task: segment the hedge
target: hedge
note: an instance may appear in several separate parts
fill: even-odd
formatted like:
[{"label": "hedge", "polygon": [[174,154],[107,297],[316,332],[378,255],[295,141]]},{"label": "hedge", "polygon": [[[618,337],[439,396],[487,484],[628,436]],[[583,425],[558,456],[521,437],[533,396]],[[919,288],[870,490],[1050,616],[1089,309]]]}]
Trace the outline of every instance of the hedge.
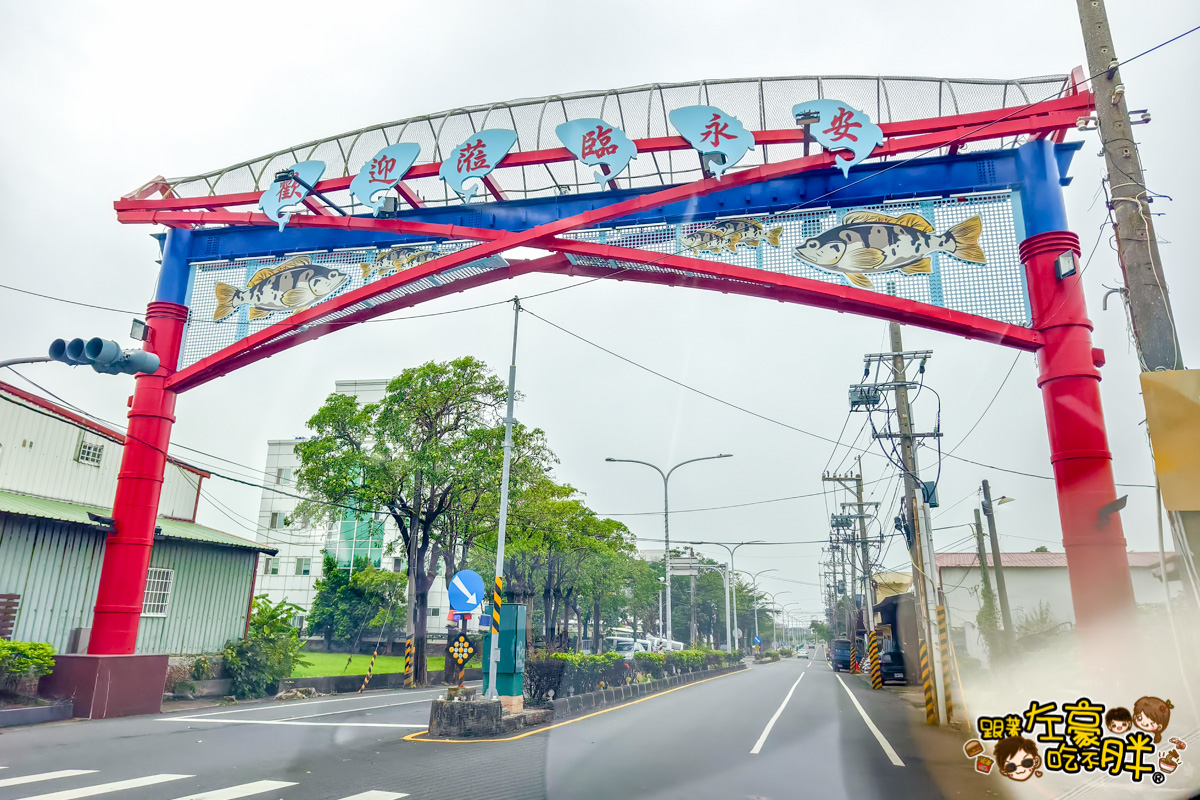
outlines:
[{"label": "hedge", "polygon": [[23,681],[32,680],[51,673],[55,664],[53,647],[48,643],[0,640],[0,694],[14,694]]}]

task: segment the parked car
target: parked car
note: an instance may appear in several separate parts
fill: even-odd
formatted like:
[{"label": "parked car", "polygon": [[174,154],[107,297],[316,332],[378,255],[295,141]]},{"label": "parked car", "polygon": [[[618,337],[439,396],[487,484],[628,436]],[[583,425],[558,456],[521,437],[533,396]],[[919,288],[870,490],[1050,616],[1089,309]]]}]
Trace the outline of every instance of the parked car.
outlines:
[{"label": "parked car", "polygon": [[834,671],[851,671],[852,666],[851,643],[849,639],[834,639],[830,646],[831,660]]},{"label": "parked car", "polygon": [[880,653],[881,676],[884,683],[892,682],[907,683],[904,661],[901,651],[896,650]]}]

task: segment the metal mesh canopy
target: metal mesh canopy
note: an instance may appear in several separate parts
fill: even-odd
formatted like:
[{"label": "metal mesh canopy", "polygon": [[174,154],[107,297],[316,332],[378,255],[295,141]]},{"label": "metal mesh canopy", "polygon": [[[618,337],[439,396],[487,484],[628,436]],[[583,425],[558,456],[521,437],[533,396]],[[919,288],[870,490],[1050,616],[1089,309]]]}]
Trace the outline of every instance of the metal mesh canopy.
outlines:
[{"label": "metal mesh canopy", "polygon": [[[298,145],[208,173],[166,180],[175,197],[193,197],[263,191],[278,170],[312,158],[326,163],[324,179],[353,176],[382,147],[399,142],[419,143],[422,149],[417,163],[437,163],[471,134],[488,127],[516,130],[514,153],[562,147],[554,128],[570,118],[599,117],[635,139],[678,135],[666,116],[675,108],[699,104],[713,105],[740,119],[751,130],[790,129],[796,125],[790,111],[797,102],[833,97],[865,110],[875,122],[888,123],[1022,106],[1062,95],[1068,86],[1067,76],[1055,75],[1009,80],[973,80],[909,77],[814,76],[737,79],[649,85],[602,91],[582,92],[474,106],[389,122]],[[509,199],[516,200],[602,190],[592,179],[592,168],[569,162],[498,168],[490,177]],[[701,177],[698,154],[690,150],[640,154],[616,180],[619,188],[643,188],[688,182]],[[730,172],[797,157],[804,153],[800,144],[758,145]],[[461,200],[436,176],[406,180],[427,205],[461,204]],[[1011,137],[971,143],[973,151],[1011,146],[1019,142]],[[334,200],[361,213],[347,191],[333,193]],[[475,203],[490,200],[485,194],[476,197]]]}]

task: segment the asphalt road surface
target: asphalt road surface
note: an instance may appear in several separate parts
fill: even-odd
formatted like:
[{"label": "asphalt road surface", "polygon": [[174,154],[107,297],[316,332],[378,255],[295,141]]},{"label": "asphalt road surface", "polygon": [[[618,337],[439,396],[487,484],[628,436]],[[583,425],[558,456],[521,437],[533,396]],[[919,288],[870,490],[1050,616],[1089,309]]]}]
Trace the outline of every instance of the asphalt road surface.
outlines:
[{"label": "asphalt road surface", "polygon": [[914,721],[915,709],[887,692],[872,692],[860,678],[833,674],[823,658],[787,660],[696,683],[506,741],[457,743],[404,740],[426,729],[430,701],[439,691],[387,691],[285,703],[270,702],[104,721],[75,721],[7,730],[0,734],[0,800],[73,800],[90,796],[121,800],[231,800],[245,797],[263,800],[442,800],[446,798],[721,798],[935,798],[973,795],[948,787],[944,772],[962,773],[965,760],[947,734],[939,738]]}]

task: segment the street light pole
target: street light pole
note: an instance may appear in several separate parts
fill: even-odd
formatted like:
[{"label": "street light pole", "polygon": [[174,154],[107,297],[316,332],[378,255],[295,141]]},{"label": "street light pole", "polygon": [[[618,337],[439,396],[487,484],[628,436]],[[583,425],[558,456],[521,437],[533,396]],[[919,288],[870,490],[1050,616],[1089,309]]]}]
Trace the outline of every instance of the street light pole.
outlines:
[{"label": "street light pole", "polygon": [[729,567],[726,565],[699,565],[700,569],[709,569],[721,572],[724,581],[725,617],[725,625],[726,631],[725,648],[727,652],[732,652],[729,592],[730,581],[729,574]]},{"label": "street light pole", "polygon": [[665,561],[666,629],[666,637],[669,642],[673,642],[672,625],[672,611],[669,524],[669,478],[675,470],[687,464],[703,461],[732,457],[730,453],[691,459],[678,463],[665,473],[657,466],[649,462],[631,459],[605,458],[607,462],[631,463],[640,464],[654,469],[663,478],[664,496],[664,532],[665,548],[664,557]]},{"label": "street light pole", "polygon": [[[729,582],[728,590],[732,597],[733,619],[733,626],[737,639],[744,640],[744,632],[740,632],[737,608],[736,587],[736,570],[734,562],[734,554],[739,547],[748,545],[767,544],[761,540],[752,540],[731,545],[719,542],[695,541],[688,544],[713,545],[721,546],[729,552],[730,558],[729,567],[730,573],[734,576]],[[733,649],[743,649],[739,646]]]},{"label": "street light pole", "polygon": [[752,596],[754,607],[754,634],[755,638],[759,638],[758,611],[758,605],[757,598],[758,594],[757,583],[758,576],[770,572],[777,571],[776,568],[768,568],[752,574],[746,571],[735,571],[751,577],[752,587]]},{"label": "street light pole", "polygon": [[[981,486],[983,497],[982,508],[987,520],[993,556],[993,566],[996,579],[1005,634],[1010,642],[1015,638],[1011,613],[1009,605],[994,514],[994,505],[992,500],[990,486],[988,480],[984,479]],[[1000,498],[1006,501],[1010,498]]]},{"label": "street light pole", "polygon": [[[779,608],[783,608],[778,603],[776,599],[779,594],[785,594],[790,593],[790,590],[782,590],[775,593],[763,593],[767,596],[771,598],[772,605]],[[773,643],[777,644],[778,639],[776,614],[773,614],[772,622],[773,624]]]}]

